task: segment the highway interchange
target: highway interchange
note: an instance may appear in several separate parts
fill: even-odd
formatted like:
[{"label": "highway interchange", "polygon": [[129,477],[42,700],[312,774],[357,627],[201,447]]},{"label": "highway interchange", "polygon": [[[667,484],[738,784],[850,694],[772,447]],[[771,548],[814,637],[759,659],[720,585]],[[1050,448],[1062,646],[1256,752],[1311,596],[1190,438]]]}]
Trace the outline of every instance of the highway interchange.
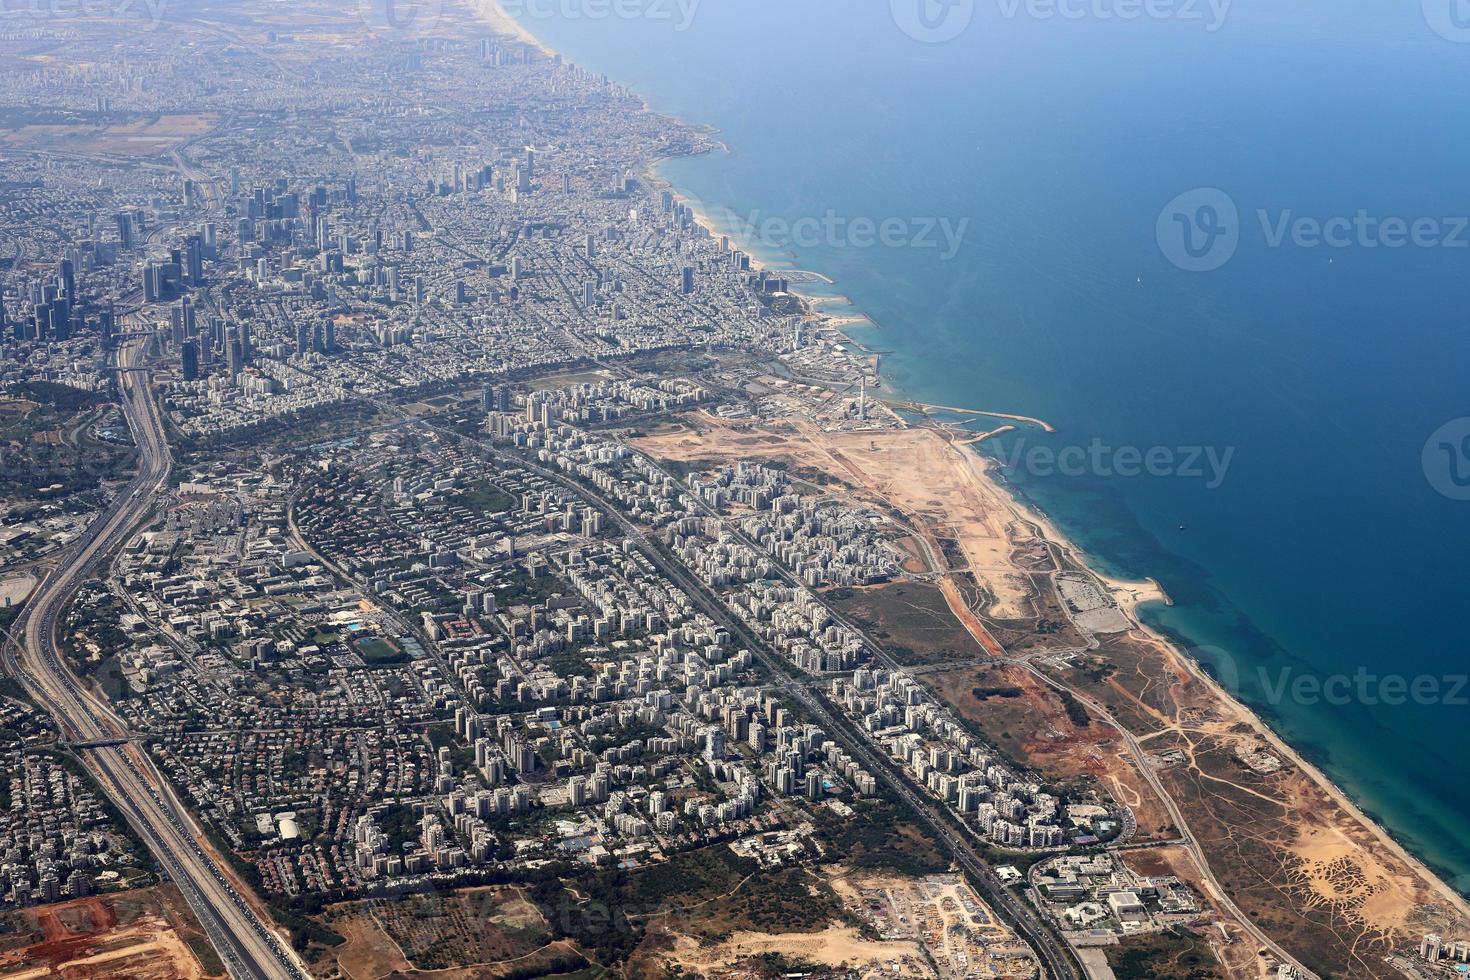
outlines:
[{"label": "highway interchange", "polygon": [[233,880],[146,754],[130,743],[128,730],[104,701],[84,688],[68,668],[57,647],[56,628],[60,614],[82,583],[132,534],[153,507],[171,472],[172,459],[147,371],[141,370],[149,342],[139,337],[126,340],[114,355],[121,404],[140,452],[137,475],[78,540],[69,547],[31,597],[3,646],[5,667],[50,714],[98,784],[126,818],[188,902],[233,978],[305,978],[307,971],[246,893]]},{"label": "highway interchange", "polygon": [[[140,452],[139,473],[59,560],[49,576],[39,585],[4,648],[5,670],[18,678],[57,721],[70,744],[188,900],[232,976],[252,978],[306,977],[304,966],[273,929],[267,916],[228,874],[193,821],[111,708],[77,681],[58,651],[55,634],[58,617],[80,585],[133,533],[151,510],[172,469],[172,458],[143,358],[149,345],[144,335],[128,335],[114,356],[122,405]],[[1046,975],[1063,980],[1080,980],[1084,971],[1058,936],[1017,894],[1003,886],[970,841],[947,816],[914,791],[901,771],[861,735],[830,712],[819,696],[791,677],[705,587],[624,519],[617,508],[583,483],[517,456],[513,461],[592,499],[659,567],[717,621],[738,634],[763,661],[782,691],[795,698],[918,815],[1004,918],[1025,937],[1043,961]],[[445,432],[488,455],[499,455],[477,440]],[[1253,928],[1253,937],[1291,963],[1277,946]],[[884,651],[867,641],[879,663],[894,667]],[[367,399],[382,408],[397,408],[387,399]],[[1182,815],[1171,804],[1171,814],[1183,829]],[[1182,842],[1193,852],[1197,846],[1188,836]],[[1101,707],[1088,701],[1088,707],[1108,717]],[[1052,680],[1024,663],[1049,684]]]},{"label": "highway interchange", "polygon": [[[144,360],[149,343],[144,334],[127,335],[114,356],[121,403],[140,452],[139,473],[64,555],[34,593],[3,649],[6,672],[17,677],[55,718],[79,757],[132,825],[189,902],[232,976],[253,978],[306,977],[305,968],[270,925],[268,917],[229,876],[190,817],[110,707],[76,681],[58,651],[55,634],[58,617],[80,585],[132,534],[152,509],[167,480],[173,462]],[[713,595],[623,518],[618,509],[585,484],[516,456],[515,462],[592,499],[659,567],[717,621],[735,631],[764,662],[781,689],[801,703],[889,786],[927,825],[1005,919],[1024,936],[1043,961],[1048,977],[1081,980],[1082,968],[1059,937],[1018,895],[1003,886],[964,833],[959,832],[950,818],[913,790],[901,770],[828,709],[819,696],[788,675]],[[1125,730],[1136,760],[1181,829],[1186,827],[1181,814],[1143,761],[1145,755]],[[1256,928],[1252,937],[1310,976]],[[879,663],[895,668],[887,653],[863,636]],[[478,441],[446,433],[488,455],[499,455]],[[1050,685],[1059,686],[1028,663],[1020,663]],[[1108,713],[1089,699],[1083,703],[1110,721]],[[367,399],[382,408],[398,408],[387,399]],[[1183,844],[1194,854],[1198,846],[1186,832]],[[1209,869],[1201,855],[1193,854],[1199,867]]]}]

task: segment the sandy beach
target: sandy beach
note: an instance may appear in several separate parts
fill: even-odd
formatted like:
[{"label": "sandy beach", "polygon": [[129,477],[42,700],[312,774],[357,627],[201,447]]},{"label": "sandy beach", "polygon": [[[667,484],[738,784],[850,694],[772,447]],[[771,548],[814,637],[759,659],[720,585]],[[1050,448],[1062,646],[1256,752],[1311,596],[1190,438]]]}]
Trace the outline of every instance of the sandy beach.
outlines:
[{"label": "sandy beach", "polygon": [[968,459],[976,481],[993,486],[1006,500],[1016,516],[1036,527],[1041,536],[1066,553],[1076,564],[1084,566],[1109,590],[1115,602],[1137,623],[1137,608],[1143,604],[1153,602],[1172,604],[1171,600],[1159,583],[1151,578],[1140,581],[1132,581],[1103,575],[1080,549],[1067,538],[1048,516],[1026,503],[1009,491],[1004,483],[995,479],[990,470],[995,463],[977,451],[967,448],[962,451]]},{"label": "sandy beach", "polygon": [[466,0],[466,4],[476,17],[486,24],[496,33],[511,37],[539,51],[547,57],[554,57],[556,53],[544,44],[515,18],[509,14],[497,0]]},{"label": "sandy beach", "polygon": [[[1445,916],[1470,925],[1470,903],[1417,859],[1324,774],[1290,746],[1253,711],[1215,681],[1181,649],[1138,619],[1138,608],[1145,603],[1171,601],[1156,581],[1129,582],[1098,574],[1086,555],[1046,516],[1018,498],[989,469],[993,464],[971,447],[965,447],[927,427],[874,432],[826,432],[794,420],[778,432],[699,415],[696,431],[664,433],[638,441],[639,448],[665,459],[695,459],[723,455],[747,458],[754,449],[771,458],[786,458],[824,470],[923,523],[942,528],[956,541],[970,571],[989,593],[988,615],[1001,619],[1026,616],[1030,599],[1015,560],[1016,525],[1026,525],[1041,539],[1096,576],[1145,642],[1165,651],[1167,662],[1196,689],[1208,694],[1194,709],[1205,711],[1209,733],[1247,731],[1313,784],[1334,813],[1293,812],[1289,799],[1281,803],[1304,829],[1302,839],[1273,844],[1286,860],[1299,860],[1312,887],[1310,868],[1346,862],[1386,883],[1356,908],[1366,930],[1390,931],[1402,941],[1421,923],[1388,906],[1401,901],[1442,905]],[[492,28],[552,53],[493,0],[471,0],[471,6]],[[653,179],[673,191],[712,235],[730,234],[716,209],[682,192],[654,173]],[[945,589],[957,616],[968,624],[976,622],[964,598],[956,589]],[[829,327],[873,322],[867,317],[826,318]],[[990,415],[1050,427],[1040,420],[986,412]],[[822,297],[802,296],[814,311],[820,310]],[[1182,724],[1178,719],[1162,719],[1168,727]],[[752,266],[764,268],[753,254]]]},{"label": "sandy beach", "polygon": [[[658,171],[659,161],[654,161],[644,173],[644,178],[654,186],[670,191],[678,202],[689,209],[695,223],[715,238],[729,237],[733,247],[746,251],[752,270],[780,273],[781,267],[761,257],[754,243],[750,241],[741,219],[734,211],[705,202],[685,189],[676,186]],[[511,37],[537,50],[547,57],[553,57],[557,54],[507,11],[498,0],[466,0],[467,5],[478,19],[496,33]],[[862,325],[875,328],[879,325],[864,315],[847,315],[840,317],[825,317],[824,323],[838,328]],[[845,297],[822,297],[803,294],[799,288],[792,288],[792,292],[800,295],[803,301],[815,314],[823,303],[848,302]],[[820,281],[831,283],[831,279],[818,273],[812,273]],[[655,112],[644,100],[645,111]],[[717,146],[728,149],[716,141]]]},{"label": "sandy beach", "polygon": [[[1129,636],[1109,640],[1105,663],[1118,643],[1151,662],[1147,674],[1167,682],[1169,711],[1111,681],[1098,682],[1097,697],[1157,752],[1180,740],[1188,753],[1203,752],[1205,746],[1263,746],[1285,763],[1272,796],[1242,787],[1226,771],[1191,765],[1188,788],[1227,786],[1274,801],[1268,853],[1306,898],[1294,899],[1333,907],[1343,926],[1376,937],[1375,944],[1409,942],[1424,926],[1456,921],[1470,928],[1470,905],[1366,815],[1343,791],[1279,737],[1257,715],[1215,682],[1184,652],[1138,620],[1139,605],[1170,600],[1160,585],[1152,580],[1133,582],[1096,574],[1086,556],[1048,517],[1014,497],[989,471],[992,462],[935,427],[830,432],[797,416],[769,424],[732,421],[697,412],[684,430],[664,430],[635,440],[635,447],[657,458],[683,461],[758,458],[785,461],[796,473],[817,469],[847,485],[856,502],[899,510],[929,569],[948,569],[934,579],[955,617],[993,657],[1014,659],[1019,653],[997,641],[997,635],[1021,636],[1028,621],[1061,614],[1055,600],[1040,589],[1036,558],[1047,547],[1062,553],[1064,566],[1088,568],[1128,620]],[[1218,842],[1210,843],[1211,871],[1222,876],[1232,897],[1244,880],[1232,876],[1241,869],[1215,865]],[[1186,820],[1213,818],[1173,790]],[[1133,772],[1130,752],[1119,743],[1118,776]],[[1273,926],[1282,945],[1301,951],[1295,933]],[[1093,691],[1079,675],[1061,669],[1055,676]]]}]

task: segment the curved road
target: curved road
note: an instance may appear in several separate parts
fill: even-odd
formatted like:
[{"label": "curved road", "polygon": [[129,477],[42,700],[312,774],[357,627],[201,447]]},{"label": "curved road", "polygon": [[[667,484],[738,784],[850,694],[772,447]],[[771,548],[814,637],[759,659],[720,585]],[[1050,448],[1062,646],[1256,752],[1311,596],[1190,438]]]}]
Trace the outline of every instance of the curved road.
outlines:
[{"label": "curved road", "polygon": [[[134,337],[116,353],[120,402],[141,454],[137,476],[65,553],[25,606],[3,651],[6,672],[20,680],[38,703],[48,710],[100,787],[121,811],[187,900],[233,978],[306,978],[306,970],[241,887],[227,874],[184,808],[144,753],[128,742],[131,733],[104,701],[83,687],[68,668],[56,645],[56,623],[68,601],[99,564],[126,540],[152,507],[171,470],[172,460],[147,372],[140,369],[148,340]],[[110,744],[86,748],[88,742]]]},{"label": "curved road", "polygon": [[[1264,949],[1269,949],[1277,958],[1293,967],[1305,980],[1316,980],[1317,976],[1270,937],[1238,907],[1214,873],[1202,848],[1191,832],[1182,810],[1163,785],[1137,737],[1116,719],[1108,709],[1094,698],[1052,677],[1024,658],[1002,656],[975,661],[986,663],[1008,663],[1026,670],[1052,688],[1072,695],[1118,732],[1130,750],[1137,770],[1166,808],[1181,837],[1177,843],[1186,849],[1203,880],[1207,883],[1218,902]],[[872,656],[890,671],[911,676],[911,671],[899,664],[861,629],[846,618],[821,595],[811,593],[833,619],[860,637]],[[765,553],[765,549],[746,535],[733,521],[729,521],[695,495],[690,497],[705,515],[719,522],[721,528],[757,553]],[[801,582],[779,562],[775,562],[778,572],[789,584],[801,588]],[[672,478],[669,473],[649,460],[667,478]],[[929,550],[921,535],[919,541]]]},{"label": "curved road", "polygon": [[573,494],[593,504],[710,618],[736,635],[764,665],[776,685],[828,726],[826,731],[907,804],[966,871],[999,916],[1016,931],[1038,957],[1043,976],[1052,980],[1083,980],[1085,972],[1069,947],[1022,898],[1006,888],[966,835],[960,832],[942,809],[915,791],[902,771],[847,720],[829,711],[825,701],[789,675],[747,628],[708,587],[680,563],[670,559],[624,516],[620,508],[590,485],[517,454],[501,452],[476,439],[407,413],[390,398],[347,390],[318,375],[310,375],[348,397],[396,415],[413,424],[424,426],[484,457],[514,464],[570,490]]},{"label": "curved road", "polygon": [[1150,756],[1137,737],[1117,720],[1106,706],[1091,696],[1052,677],[1026,659],[1005,658],[1000,661],[1026,670],[1047,686],[1071,695],[1116,731],[1124,740],[1133,758],[1134,766],[1166,808],[1181,838],[1178,843],[1185,848],[1201,877],[1208,885],[1219,903],[1264,949],[1269,949],[1278,959],[1290,965],[1306,980],[1316,980],[1318,975],[1306,967],[1270,937],[1238,907],[1214,873],[1201,846],[1191,830],[1181,808],[1164,787],[1155,769],[1149,762]]}]

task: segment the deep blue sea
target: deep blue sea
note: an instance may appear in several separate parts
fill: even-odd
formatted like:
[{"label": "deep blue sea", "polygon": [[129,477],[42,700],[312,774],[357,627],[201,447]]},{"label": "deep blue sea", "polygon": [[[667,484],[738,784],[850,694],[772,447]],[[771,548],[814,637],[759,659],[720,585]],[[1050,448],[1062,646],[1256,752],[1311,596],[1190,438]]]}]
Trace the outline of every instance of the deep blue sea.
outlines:
[{"label": "deep blue sea", "polygon": [[[913,38],[914,0],[682,0],[630,0],[637,17],[598,17],[596,0],[546,0],[519,15],[530,30],[575,61],[629,84],[659,110],[720,129],[731,153],[668,164],[664,173],[682,189],[770,231],[801,218],[903,219],[908,237],[868,246],[847,232],[806,236],[792,262],[836,278],[836,289],[882,327],[857,334],[885,356],[885,381],[919,400],[1041,416],[1060,431],[1023,433],[1012,481],[1109,571],[1159,579],[1177,604],[1146,610],[1148,620],[1180,637],[1416,853],[1470,893],[1470,782],[1466,582],[1470,503],[1439,492],[1425,470],[1453,496],[1470,471],[1463,431],[1434,432],[1470,411],[1470,233],[1456,217],[1470,215],[1470,42],[1437,1],[1237,0],[1220,21],[1207,5],[1179,0],[1167,18],[1119,19],[1128,0],[1061,1],[1077,17],[1045,16],[1054,4],[977,0],[968,27],[943,44]],[[967,223],[957,252],[914,246],[927,222]],[[1091,452],[1085,465],[1052,473],[1045,460],[1069,446]],[[1234,255],[1213,271],[1184,271],[1160,248],[1160,227],[1172,255],[1212,265],[1233,245]],[[1192,446],[1230,460],[1217,486],[1208,465],[1188,466]],[[1127,450],[1154,451],[1154,472],[1131,475]],[[1306,219],[1329,222],[1333,244],[1320,242]]]}]

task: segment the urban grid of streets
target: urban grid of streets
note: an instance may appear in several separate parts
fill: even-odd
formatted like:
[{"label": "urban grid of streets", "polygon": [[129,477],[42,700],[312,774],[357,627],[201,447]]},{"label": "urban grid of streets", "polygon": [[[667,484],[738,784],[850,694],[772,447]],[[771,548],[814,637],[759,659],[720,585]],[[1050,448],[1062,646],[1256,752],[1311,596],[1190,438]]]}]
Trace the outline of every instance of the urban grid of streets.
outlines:
[{"label": "urban grid of streets", "polygon": [[[233,977],[298,977],[311,971],[265,904],[316,895],[324,901],[466,885],[552,867],[642,866],[726,842],[824,856],[823,821],[885,799],[918,821],[1049,978],[1082,977],[1083,965],[1053,918],[995,873],[993,854],[1121,853],[1134,829],[1132,814],[1093,784],[1057,788],[1006,760],[922,686],[908,665],[831,602],[833,591],[904,578],[899,522],[758,459],[674,469],[638,449],[640,432],[701,417],[777,421],[792,413],[837,432],[878,432],[916,424],[867,393],[880,382],[869,357],[792,292],[802,275],[764,270],[652,175],[657,159],[711,149],[712,135],[651,114],[631,93],[447,4],[425,34],[374,23],[353,2],[170,5],[168,29],[78,17],[7,40],[38,67],[4,78],[4,104],[47,107],[20,121],[0,174],[7,224],[0,234],[0,383],[58,385],[118,402],[137,451],[136,472],[71,540],[60,534],[32,559],[47,572],[8,629],[4,666],[56,720],[64,740],[178,887]],[[1135,739],[1119,728],[1208,887],[1284,966],[1311,975],[1232,906]],[[1190,917],[1119,901],[1109,929],[1152,931]],[[110,617],[127,622],[122,648],[98,640]],[[247,883],[223,846],[252,862],[261,880]]]},{"label": "urban grid of streets", "polygon": [[102,699],[79,684],[57,652],[56,627],[59,614],[82,580],[136,528],[139,522],[156,504],[156,497],[171,469],[171,457],[146,369],[138,357],[147,344],[132,339],[119,347],[116,360],[119,390],[130,428],[139,441],[140,459],[138,474],[41,584],[13,628],[22,639],[5,647],[7,672],[25,678],[63,728],[74,749],[81,752],[102,788],[120,807],[187,898],[232,975],[250,977],[304,976],[297,960],[223,868],[193,824],[193,820],[148,759],[131,745],[131,734]]}]

